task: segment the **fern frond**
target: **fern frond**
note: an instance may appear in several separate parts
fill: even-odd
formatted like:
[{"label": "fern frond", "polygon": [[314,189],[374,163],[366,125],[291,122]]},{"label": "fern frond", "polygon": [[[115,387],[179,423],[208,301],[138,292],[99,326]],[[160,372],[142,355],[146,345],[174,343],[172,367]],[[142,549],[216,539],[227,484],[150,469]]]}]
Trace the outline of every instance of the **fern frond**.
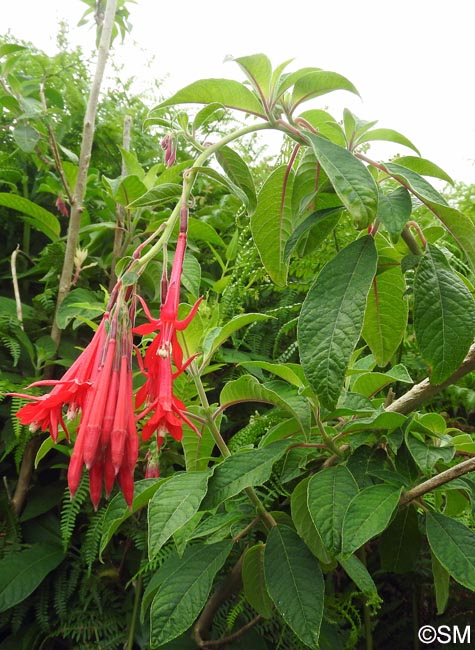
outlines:
[{"label": "fern frond", "polygon": [[72,536],[76,521],[82,505],[86,499],[89,493],[87,476],[83,475],[79,486],[75,495],[72,499],[68,488],[66,488],[62,503],[61,518],[61,522],[60,526],[61,530],[61,536],[64,548],[66,551]]},{"label": "fern frond", "polygon": [[88,568],[88,575],[91,575],[92,566],[98,557],[100,541],[102,534],[102,526],[105,513],[107,508],[104,506],[91,517],[89,526],[85,535],[83,543],[81,547],[81,554]]}]

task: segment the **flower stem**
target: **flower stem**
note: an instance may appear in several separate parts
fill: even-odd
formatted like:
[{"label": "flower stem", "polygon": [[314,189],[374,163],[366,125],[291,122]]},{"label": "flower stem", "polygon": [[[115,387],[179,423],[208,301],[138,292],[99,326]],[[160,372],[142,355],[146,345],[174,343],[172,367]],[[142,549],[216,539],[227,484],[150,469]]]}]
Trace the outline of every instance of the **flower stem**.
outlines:
[{"label": "flower stem", "polygon": [[[232,454],[222,437],[212,413],[206,393],[198,371],[193,362],[190,366],[190,373],[192,376],[202,405],[204,409],[204,417],[215,442],[224,458],[229,458]],[[249,499],[256,509],[258,515],[268,529],[278,525],[272,516],[265,508],[254,489],[251,486],[244,489]]]},{"label": "flower stem", "polygon": [[128,639],[127,643],[126,650],[133,650],[135,629],[142,592],[142,578],[143,577],[139,576],[136,584],[134,601],[131,621],[130,622]]},{"label": "flower stem", "polygon": [[176,205],[167,221],[162,233],[160,237],[146,253],[138,259],[134,259],[127,269],[127,273],[133,270],[141,274],[147,265],[160,251],[162,247],[169,239],[177,221],[180,216],[182,206],[188,202],[196,175],[208,158],[225,145],[243,136],[256,131],[273,128],[268,122],[260,124],[255,124],[244,127],[224,137],[217,142],[207,147],[196,159],[192,166],[183,174],[183,187],[182,196]]}]

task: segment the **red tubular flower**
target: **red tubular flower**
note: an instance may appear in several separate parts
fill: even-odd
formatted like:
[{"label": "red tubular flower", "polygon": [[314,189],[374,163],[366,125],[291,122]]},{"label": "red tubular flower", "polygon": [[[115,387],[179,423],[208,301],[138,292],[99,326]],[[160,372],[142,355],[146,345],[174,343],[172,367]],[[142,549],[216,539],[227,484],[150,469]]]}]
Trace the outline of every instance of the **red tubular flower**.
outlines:
[{"label": "red tubular flower", "polygon": [[54,386],[49,394],[41,396],[18,395],[33,401],[20,409],[17,414],[23,424],[28,424],[35,429],[49,430],[52,438],[56,441],[60,424],[68,436],[63,417],[63,408],[67,406],[67,416],[72,417],[81,409],[81,418],[75,443],[68,470],[68,486],[73,497],[80,483],[84,464],[89,471],[90,492],[91,500],[97,510],[104,482],[107,497],[111,491],[116,477],[130,507],[133,497],[133,474],[138,454],[138,441],[133,410],[131,355],[132,351],[132,336],[128,311],[123,303],[122,292],[114,292],[110,311],[106,312],[91,342],[60,380],[36,382],[30,386]]},{"label": "red tubular flower", "polygon": [[[178,441],[182,439],[182,422],[186,423],[199,435],[198,431],[185,414],[185,405],[173,393],[173,379],[184,371],[194,357],[183,363],[183,352],[177,338],[177,331],[183,331],[194,317],[201,301],[201,297],[195,304],[186,318],[178,321],[178,313],[181,279],[186,242],[186,233],[180,231],[169,284],[165,280],[161,309],[159,319],[154,319],[144,301],[139,298],[149,322],[134,329],[137,334],[148,334],[158,330],[158,334],[149,346],[144,356],[143,371],[147,379],[145,383],[138,392],[136,398],[136,407],[145,404],[146,408],[139,414],[138,419],[153,413],[142,429],[142,440],[148,440],[155,431],[159,448],[167,432]],[[172,359],[176,367],[175,374],[172,368]]]}]

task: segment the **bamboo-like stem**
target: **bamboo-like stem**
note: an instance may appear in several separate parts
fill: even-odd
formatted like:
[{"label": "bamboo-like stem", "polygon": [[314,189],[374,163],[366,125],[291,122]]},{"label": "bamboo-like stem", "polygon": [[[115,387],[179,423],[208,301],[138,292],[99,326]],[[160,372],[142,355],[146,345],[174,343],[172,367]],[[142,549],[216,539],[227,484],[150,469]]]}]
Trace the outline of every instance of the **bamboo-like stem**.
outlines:
[{"label": "bamboo-like stem", "polygon": [[20,327],[23,331],[24,328],[23,323],[23,316],[21,299],[17,275],[16,266],[16,260],[20,251],[19,245],[17,245],[16,249],[12,252],[10,261],[11,265],[12,281],[13,287],[16,306],[17,319],[18,319]]},{"label": "bamboo-like stem", "polygon": [[93,143],[99,93],[111,44],[112,33],[117,5],[117,0],[107,0],[98,52],[97,63],[85,114],[79,160],[77,180],[71,202],[71,211],[64,262],[60,279],[56,307],[55,317],[51,333],[51,337],[57,348],[61,338],[61,331],[57,324],[56,315],[61,304],[70,289],[74,266],[74,258],[79,236],[80,222],[84,208],[83,203],[84,199]]}]

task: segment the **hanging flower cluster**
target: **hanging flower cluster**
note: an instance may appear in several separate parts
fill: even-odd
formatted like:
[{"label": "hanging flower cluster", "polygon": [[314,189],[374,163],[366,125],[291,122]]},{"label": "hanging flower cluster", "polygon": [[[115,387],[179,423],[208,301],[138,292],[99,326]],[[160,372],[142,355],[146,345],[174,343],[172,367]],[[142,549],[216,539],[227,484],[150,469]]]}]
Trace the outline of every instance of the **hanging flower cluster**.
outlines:
[{"label": "hanging flower cluster", "polygon": [[[138,441],[136,421],[149,416],[143,427],[142,438],[147,441],[156,431],[157,437],[156,451],[152,458],[147,458],[147,476],[158,476],[158,451],[168,431],[177,441],[182,439],[182,423],[186,422],[193,430],[198,431],[185,414],[185,404],[173,394],[173,380],[186,369],[193,358],[185,362],[176,334],[187,326],[197,311],[200,300],[194,305],[187,319],[177,320],[183,262],[186,245],[186,219],[183,218],[169,284],[165,264],[162,282],[162,305],[159,319],[153,319],[145,302],[139,297],[149,322],[133,329],[135,297],[130,301],[132,291],[124,289],[119,281],[112,292],[108,307],[90,343],[60,380],[39,381],[28,386],[54,386],[49,393],[39,396],[12,394],[31,400],[16,413],[22,424],[29,425],[32,430],[49,430],[52,440],[57,441],[59,425],[69,437],[65,420],[72,420],[81,412],[80,423],[68,471],[68,484],[72,496],[78,490],[84,465],[89,472],[90,494],[92,502],[97,509],[104,485],[108,497],[116,479],[130,507],[134,489],[133,475],[138,455]],[[138,363],[147,380],[135,396],[135,406],[144,408],[138,416],[134,416],[134,401],[132,381],[132,369],[133,333],[148,334],[159,330],[142,359],[138,354]]]}]

